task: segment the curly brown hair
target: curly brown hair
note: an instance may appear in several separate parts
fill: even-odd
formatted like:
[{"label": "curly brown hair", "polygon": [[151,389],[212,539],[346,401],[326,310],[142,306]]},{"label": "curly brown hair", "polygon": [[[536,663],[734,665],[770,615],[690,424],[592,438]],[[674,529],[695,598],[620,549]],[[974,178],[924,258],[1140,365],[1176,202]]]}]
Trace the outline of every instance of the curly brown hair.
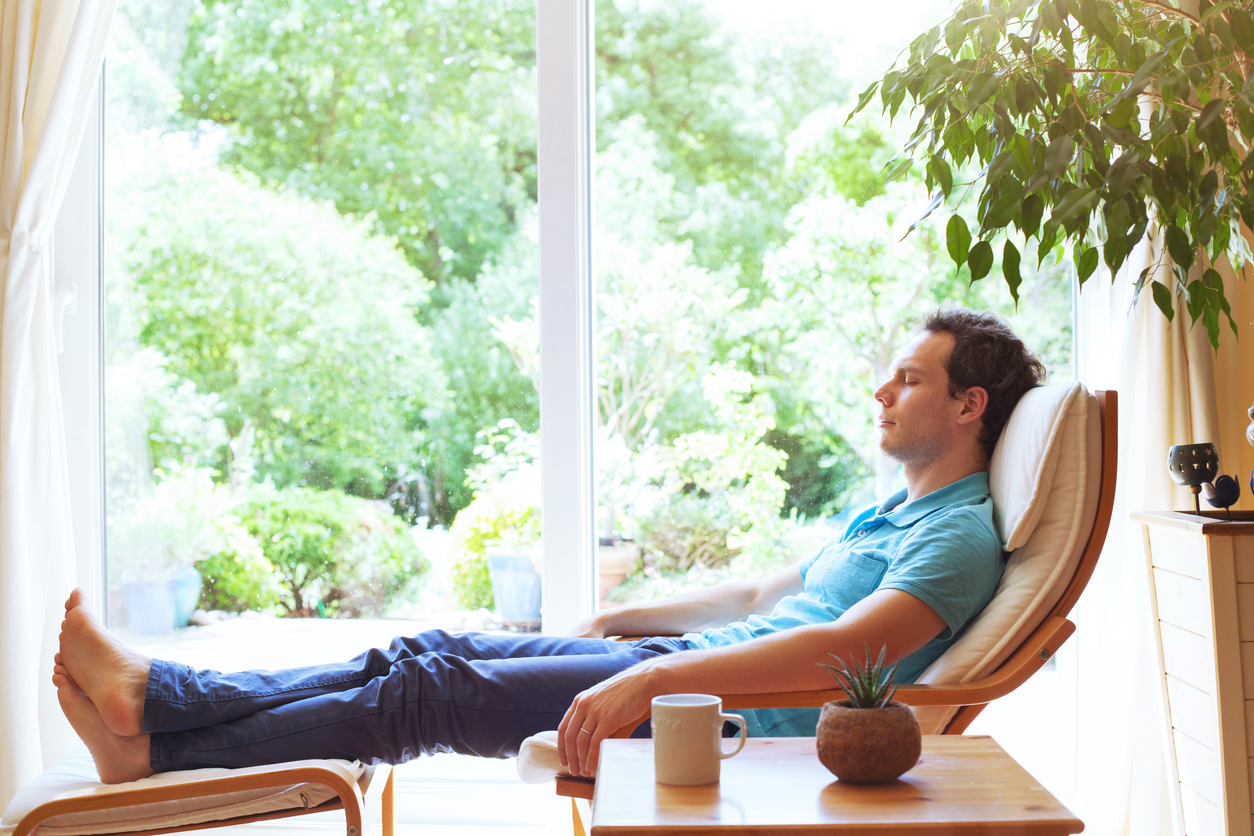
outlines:
[{"label": "curly brown hair", "polygon": [[973,386],[984,388],[988,394],[988,402],[982,418],[982,429],[978,439],[986,455],[990,458],[1002,430],[1021,396],[1044,381],[1046,374],[1044,365],[999,317],[991,313],[960,308],[946,308],[933,311],[924,318],[920,328],[930,333],[948,333],[953,337],[954,347],[946,364],[949,394],[956,397]]}]

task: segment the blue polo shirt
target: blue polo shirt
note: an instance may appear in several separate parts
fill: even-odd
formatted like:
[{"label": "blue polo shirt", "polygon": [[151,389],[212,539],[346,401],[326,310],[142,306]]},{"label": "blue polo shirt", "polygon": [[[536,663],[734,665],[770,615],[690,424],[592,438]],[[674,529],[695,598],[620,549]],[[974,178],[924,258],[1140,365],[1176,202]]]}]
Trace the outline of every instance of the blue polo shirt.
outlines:
[{"label": "blue polo shirt", "polygon": [[[832,541],[799,566],[805,585],[803,593],[783,598],[768,617],[754,615],[726,626],[682,636],[691,649],[706,649],[727,646],[796,627],[837,621],[849,608],[878,589],[901,589],[927,603],[947,625],[940,635],[900,661],[897,682],[912,683],[956,638],[993,597],[1005,563],[994,523],[987,474],[981,471],[906,504],[904,489],[880,506],[869,508],[856,517],[839,539]],[[750,735],[764,736],[811,736],[816,730],[819,708],[744,710]]]}]

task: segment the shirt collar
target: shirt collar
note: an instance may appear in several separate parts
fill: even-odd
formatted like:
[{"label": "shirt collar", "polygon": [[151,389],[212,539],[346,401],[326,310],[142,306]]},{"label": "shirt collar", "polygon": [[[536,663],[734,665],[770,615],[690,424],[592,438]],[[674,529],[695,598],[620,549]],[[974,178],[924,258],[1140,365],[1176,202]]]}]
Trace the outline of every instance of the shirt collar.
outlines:
[{"label": "shirt collar", "polygon": [[981,471],[958,480],[908,503],[903,504],[907,495],[907,490],[903,489],[891,497],[877,510],[877,514],[883,514],[886,520],[899,528],[911,525],[934,511],[956,504],[966,504],[986,498],[989,494],[988,475],[986,471]]}]

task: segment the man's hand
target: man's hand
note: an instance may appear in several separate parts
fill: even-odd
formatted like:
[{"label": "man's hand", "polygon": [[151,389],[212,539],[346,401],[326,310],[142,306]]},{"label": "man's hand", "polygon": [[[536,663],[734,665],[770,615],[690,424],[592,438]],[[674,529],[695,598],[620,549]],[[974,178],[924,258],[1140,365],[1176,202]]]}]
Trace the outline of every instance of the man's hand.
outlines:
[{"label": "man's hand", "polygon": [[582,692],[575,698],[560,724],[558,731],[558,745],[559,761],[572,775],[590,777],[595,774],[601,742],[627,724],[637,720],[649,711],[652,697],[656,695],[651,674],[659,659],[647,661],[632,667]]}]

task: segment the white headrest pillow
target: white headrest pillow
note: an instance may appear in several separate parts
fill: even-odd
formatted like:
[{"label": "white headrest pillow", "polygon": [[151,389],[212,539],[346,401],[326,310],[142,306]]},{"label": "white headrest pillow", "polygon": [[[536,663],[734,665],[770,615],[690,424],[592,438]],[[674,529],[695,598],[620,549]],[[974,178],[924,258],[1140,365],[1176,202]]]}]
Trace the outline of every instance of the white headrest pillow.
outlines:
[{"label": "white headrest pillow", "polygon": [[1026,393],[1016,406],[995,447],[989,466],[990,492],[994,507],[994,518],[1005,551],[1013,551],[1027,542],[1039,520],[1055,474],[1059,451],[1058,440],[1066,417],[1084,387],[1079,383],[1040,386]]}]

